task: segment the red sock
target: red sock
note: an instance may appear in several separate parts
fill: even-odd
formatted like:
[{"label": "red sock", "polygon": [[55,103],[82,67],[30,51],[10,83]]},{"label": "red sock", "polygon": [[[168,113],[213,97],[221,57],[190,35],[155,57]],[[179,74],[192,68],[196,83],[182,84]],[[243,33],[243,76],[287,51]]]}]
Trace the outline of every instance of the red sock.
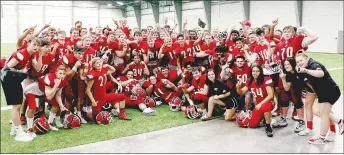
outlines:
[{"label": "red sock", "polygon": [[335,132],[336,132],[335,125],[333,124],[334,125],[330,125],[330,131]]},{"label": "red sock", "polygon": [[313,126],[313,122],[311,121],[307,121],[307,128],[312,130]]}]

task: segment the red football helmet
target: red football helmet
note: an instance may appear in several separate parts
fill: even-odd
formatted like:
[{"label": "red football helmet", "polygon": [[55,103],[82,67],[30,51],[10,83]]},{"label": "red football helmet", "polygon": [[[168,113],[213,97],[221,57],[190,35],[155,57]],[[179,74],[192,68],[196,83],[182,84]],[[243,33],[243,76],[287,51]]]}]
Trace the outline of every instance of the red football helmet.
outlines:
[{"label": "red football helmet", "polygon": [[195,119],[201,117],[201,113],[200,112],[197,108],[196,106],[190,105],[188,106],[187,106],[184,112],[186,117],[190,119]]},{"label": "red football helmet", "polygon": [[272,54],[271,57],[272,58],[268,60],[268,65],[267,69],[271,71],[273,73],[280,73],[282,70],[281,59],[279,55],[280,54]]},{"label": "red football helmet", "polygon": [[173,97],[170,102],[169,104],[170,110],[175,111],[175,112],[180,110],[182,102],[182,100],[178,97]]},{"label": "red football helmet", "polygon": [[98,124],[102,124],[106,125],[110,123],[112,119],[112,118],[109,112],[105,111],[101,111],[96,117],[96,121]]},{"label": "red football helmet", "polygon": [[236,121],[239,127],[248,127],[249,123],[251,119],[251,113],[247,111],[248,112],[241,111],[238,115],[237,113],[236,120]]},{"label": "red football helmet", "polygon": [[41,117],[37,118],[34,122],[34,123],[33,127],[37,134],[43,134],[47,133],[50,129],[48,122],[48,120],[44,117]]},{"label": "red football helmet", "polygon": [[156,103],[154,99],[150,97],[147,96],[144,101],[144,103],[145,103],[147,107],[151,107],[151,108],[155,107]]},{"label": "red football helmet", "polygon": [[64,128],[70,128],[68,129],[79,128],[81,126],[81,122],[80,118],[76,115],[74,114],[70,114],[66,119],[64,126]]}]

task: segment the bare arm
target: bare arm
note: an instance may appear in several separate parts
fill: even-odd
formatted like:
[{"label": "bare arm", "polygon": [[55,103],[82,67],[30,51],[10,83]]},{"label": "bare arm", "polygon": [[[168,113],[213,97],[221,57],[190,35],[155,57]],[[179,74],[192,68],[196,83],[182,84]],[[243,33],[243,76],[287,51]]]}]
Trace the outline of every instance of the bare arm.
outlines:
[{"label": "bare arm", "polygon": [[55,95],[58,89],[58,85],[55,84],[53,88],[49,87],[50,86],[45,86],[45,94],[48,100],[51,100]]},{"label": "bare arm", "polygon": [[97,106],[97,104],[95,100],[91,91],[92,87],[94,83],[94,80],[90,80],[89,82],[88,80],[86,91],[86,93],[92,103],[92,106]]}]

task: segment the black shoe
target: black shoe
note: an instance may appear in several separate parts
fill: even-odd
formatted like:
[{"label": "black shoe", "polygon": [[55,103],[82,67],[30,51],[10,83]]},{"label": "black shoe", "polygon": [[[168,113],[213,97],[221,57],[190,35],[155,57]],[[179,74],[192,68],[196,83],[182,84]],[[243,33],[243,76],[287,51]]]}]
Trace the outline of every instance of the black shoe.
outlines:
[{"label": "black shoe", "polygon": [[271,129],[271,127],[267,127],[265,128],[267,136],[269,137],[273,137],[272,127]]}]

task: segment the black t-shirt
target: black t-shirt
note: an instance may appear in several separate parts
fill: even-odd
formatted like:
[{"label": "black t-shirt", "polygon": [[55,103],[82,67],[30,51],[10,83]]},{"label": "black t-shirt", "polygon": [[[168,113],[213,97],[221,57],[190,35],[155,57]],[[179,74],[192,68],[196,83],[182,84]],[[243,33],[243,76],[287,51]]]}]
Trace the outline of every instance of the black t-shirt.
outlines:
[{"label": "black t-shirt", "polygon": [[226,46],[216,46],[215,48],[215,52],[218,53],[225,53],[229,51],[229,48]]},{"label": "black t-shirt", "polygon": [[322,94],[326,94],[326,91],[335,87],[339,87],[338,86],[329,74],[326,68],[320,63],[311,58],[310,57],[308,64],[308,65],[306,68],[310,70],[321,70],[324,72],[324,76],[320,78],[312,76],[308,74],[306,74],[306,77],[309,82],[313,88],[315,92],[318,96],[321,96]]},{"label": "black t-shirt", "polygon": [[230,96],[232,96],[236,94],[232,93],[231,89],[223,82],[217,79],[215,79],[214,83],[211,81],[207,79],[206,82],[207,87],[208,85],[208,96],[210,97],[216,95],[220,95],[225,94],[229,92],[230,92]]},{"label": "black t-shirt", "polygon": [[295,73],[287,73],[286,76],[286,80],[287,82],[291,82],[292,83],[291,86],[293,90],[302,90],[305,84],[304,77],[305,79],[305,74],[303,73],[299,73],[293,72]]}]

